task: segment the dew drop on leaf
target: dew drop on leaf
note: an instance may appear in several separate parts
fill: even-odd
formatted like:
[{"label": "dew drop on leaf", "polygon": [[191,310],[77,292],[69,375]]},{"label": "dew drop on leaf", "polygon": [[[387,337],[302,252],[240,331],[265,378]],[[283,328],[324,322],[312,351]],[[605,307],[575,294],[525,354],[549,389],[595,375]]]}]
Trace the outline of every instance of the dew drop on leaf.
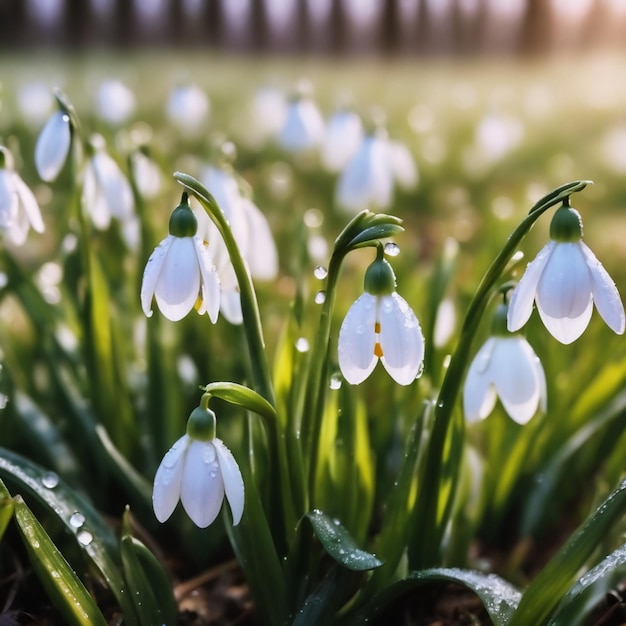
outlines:
[{"label": "dew drop on leaf", "polygon": [[80,528],[84,524],[85,520],[85,516],[80,512],[76,512],[72,514],[69,520],[69,524],[75,529]]},{"label": "dew drop on leaf", "polygon": [[295,342],[295,347],[297,351],[303,353],[308,352],[309,348],[309,343],[307,339],[303,337],[301,337]]},{"label": "dew drop on leaf", "polygon": [[319,290],[315,295],[315,296],[314,300],[316,304],[322,304],[325,302],[326,296],[326,292],[322,290]]},{"label": "dew drop on leaf", "polygon": [[400,248],[396,243],[392,242],[387,242],[384,246],[384,252],[387,256],[394,257],[399,255],[400,253]]},{"label": "dew drop on leaf", "polygon": [[315,278],[321,280],[325,279],[328,273],[327,269],[323,266],[321,265],[317,265],[319,266],[316,266],[313,273],[314,273]]},{"label": "dew drop on leaf", "polygon": [[53,472],[48,472],[41,478],[41,482],[43,486],[49,489],[55,488],[59,483],[59,478],[57,474]]}]

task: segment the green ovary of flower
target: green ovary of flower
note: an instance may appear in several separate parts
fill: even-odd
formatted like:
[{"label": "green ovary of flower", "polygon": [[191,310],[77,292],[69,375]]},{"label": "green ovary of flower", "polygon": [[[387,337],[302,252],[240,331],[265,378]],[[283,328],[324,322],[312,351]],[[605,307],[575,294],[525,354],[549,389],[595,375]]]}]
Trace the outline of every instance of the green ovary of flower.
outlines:
[{"label": "green ovary of flower", "polygon": [[550,238],[554,241],[561,243],[571,243],[581,241],[583,234],[582,221],[579,212],[575,209],[564,203],[555,213],[550,224]]}]

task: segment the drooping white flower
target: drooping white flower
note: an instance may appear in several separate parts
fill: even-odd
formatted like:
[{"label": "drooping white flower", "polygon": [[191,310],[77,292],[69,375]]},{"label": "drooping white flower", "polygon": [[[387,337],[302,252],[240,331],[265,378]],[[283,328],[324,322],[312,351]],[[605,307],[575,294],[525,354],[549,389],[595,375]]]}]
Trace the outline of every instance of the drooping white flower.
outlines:
[{"label": "drooping white flower", "polygon": [[206,120],[210,112],[210,102],[208,97],[204,91],[198,86],[194,84],[188,84],[179,86],[172,90],[168,98],[166,112],[169,119],[183,135],[189,136],[192,135],[200,129]]},{"label": "drooping white flower", "polygon": [[591,250],[582,241],[582,225],[579,213],[566,204],[555,212],[551,225],[551,240],[528,266],[511,297],[508,318],[508,327],[510,331],[518,330],[527,322],[532,312],[533,302],[536,302],[539,314],[547,329],[556,339],[565,344],[573,343],[584,331],[590,321],[594,302],[598,311],[609,327],[618,334],[624,334],[626,320],[623,305],[615,284]]},{"label": "drooping white flower", "polygon": [[287,103],[284,94],[279,90],[273,87],[264,87],[256,92],[252,101],[251,106],[248,135],[247,139],[250,143],[258,145],[270,138],[277,136],[284,123],[287,109]]},{"label": "drooping white flower", "polygon": [[336,194],[336,204],[348,212],[357,213],[362,210],[369,209],[379,210],[387,207],[391,204],[393,191],[394,177],[387,138],[381,132],[364,137],[358,150],[341,173],[337,183]]},{"label": "drooping white flower", "polygon": [[138,150],[131,155],[130,164],[132,171],[134,181],[141,196],[147,199],[151,199],[158,195],[162,187],[162,173],[155,161],[142,151]]},{"label": "drooping white flower", "polygon": [[422,367],[424,356],[424,339],[418,319],[407,303],[395,290],[395,277],[390,265],[382,258],[378,258],[367,270],[365,278],[365,292],[351,306],[341,326],[338,343],[338,361],[343,376],[350,384],[359,384],[369,376],[379,359],[387,371],[398,384],[405,385],[411,384],[419,374]]},{"label": "drooping white flower", "polygon": [[38,137],[35,148],[35,165],[40,177],[47,182],[51,182],[56,179],[64,165],[70,149],[72,132],[71,127],[70,116],[62,110],[57,110],[47,121]]},{"label": "drooping white flower", "polygon": [[494,333],[481,347],[469,367],[464,386],[463,402],[465,417],[471,422],[485,419],[493,410],[498,396],[509,417],[520,424],[525,424],[540,410],[545,412],[547,403],[546,378],[541,362],[526,339],[521,334],[507,334],[505,326],[506,322],[507,306],[502,304],[495,314]]},{"label": "drooping white flower", "polygon": [[35,196],[19,175],[13,168],[13,161],[10,153],[5,147],[0,147],[0,230],[4,231],[8,239],[17,246],[25,242],[30,228],[39,233],[43,233],[45,229],[40,209]]},{"label": "drooping white flower", "polygon": [[126,122],[134,112],[136,107],[136,99],[134,94],[125,84],[118,80],[112,79],[103,81],[99,86],[95,93],[95,106],[97,114],[101,119],[114,126],[120,125]]},{"label": "drooping white flower", "polygon": [[[253,278],[261,280],[272,280],[278,273],[278,255],[273,236],[266,218],[257,206],[248,198],[241,194],[236,178],[230,169],[208,166],[202,172],[201,179],[227,218],[243,259],[250,274]],[[238,282],[225,244],[219,231],[203,209],[196,213],[198,221],[198,236],[207,246],[220,278],[221,290],[220,311],[231,324],[240,324],[243,320],[241,308]]]},{"label": "drooping white flower", "polygon": [[317,106],[310,96],[300,94],[288,103],[283,123],[278,136],[278,143],[284,150],[294,153],[310,151],[319,147],[324,137],[324,121]]},{"label": "drooping white flower", "polygon": [[84,171],[82,201],[84,209],[91,217],[96,228],[103,230],[108,228],[112,217],[124,221],[132,218],[134,211],[134,199],[130,183],[116,162],[104,150],[104,141],[100,136],[93,138],[93,153],[87,161]]},{"label": "drooping white flower", "polygon": [[153,491],[153,509],[158,520],[163,523],[170,517],[180,500],[190,519],[200,528],[205,528],[215,520],[221,509],[225,496],[231,509],[233,525],[237,525],[240,521],[243,513],[245,496],[244,484],[239,467],[231,452],[222,441],[214,436],[214,424],[212,435],[204,435],[201,430],[193,427],[193,418],[202,412],[212,414],[214,423],[214,415],[212,411],[198,407],[190,417],[186,434],[181,437],[165,455],[155,475]]},{"label": "drooping white flower", "polygon": [[187,202],[187,196],[183,193],[183,199],[170,218],[170,234],[159,244],[150,257],[144,271],[141,290],[142,309],[149,318],[152,314],[151,304],[153,296],[163,315],[172,321],[178,321],[188,314],[197,303],[199,313],[207,312],[213,324],[217,321],[220,304],[220,282],[216,271],[206,247],[196,235],[197,221]]},{"label": "drooping white flower", "polygon": [[322,164],[328,172],[339,172],[346,166],[359,149],[363,136],[363,125],[358,114],[348,109],[338,110],[327,122],[320,154]]},{"label": "drooping white flower", "polygon": [[405,144],[398,141],[389,141],[388,144],[391,162],[391,166],[394,180],[398,187],[406,191],[414,189],[418,182],[418,170],[413,155]]}]

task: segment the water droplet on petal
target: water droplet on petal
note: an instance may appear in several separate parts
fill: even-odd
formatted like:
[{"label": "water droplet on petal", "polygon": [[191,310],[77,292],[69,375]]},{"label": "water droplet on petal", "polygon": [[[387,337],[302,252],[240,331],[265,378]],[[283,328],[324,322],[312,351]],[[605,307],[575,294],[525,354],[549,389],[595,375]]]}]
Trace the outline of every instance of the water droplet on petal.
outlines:
[{"label": "water droplet on petal", "polygon": [[400,253],[400,247],[394,242],[387,242],[384,246],[384,252],[387,256],[394,257],[399,255]]},{"label": "water droplet on petal", "polygon": [[309,343],[307,339],[303,337],[301,337],[295,342],[295,347],[297,351],[303,353],[308,352],[309,348]]},{"label": "water droplet on petal", "polygon": [[341,374],[337,373],[336,373],[332,375],[330,379],[329,386],[331,390],[337,390],[341,388],[342,384],[342,378]]},{"label": "water droplet on petal", "polygon": [[322,290],[316,293],[315,296],[314,300],[316,304],[322,304],[325,302],[326,296],[326,292]]},{"label": "water droplet on petal", "polygon": [[420,378],[423,375],[424,371],[424,362],[422,361],[419,365],[416,375],[416,379]]},{"label": "water droplet on petal", "polygon": [[74,529],[78,529],[84,524],[85,520],[85,516],[80,512],[76,512],[69,518],[69,523]]},{"label": "water droplet on petal", "polygon": [[323,266],[320,265],[316,266],[313,273],[314,273],[315,278],[322,280],[326,278],[328,273],[327,269]]},{"label": "water droplet on petal", "polygon": [[93,535],[89,532],[85,530],[78,532],[77,538],[79,543],[84,546],[88,546],[93,540]]},{"label": "water droplet on petal", "polygon": [[42,477],[41,481],[43,486],[47,488],[52,489],[56,487],[59,483],[59,478],[57,474],[53,472],[48,472]]}]

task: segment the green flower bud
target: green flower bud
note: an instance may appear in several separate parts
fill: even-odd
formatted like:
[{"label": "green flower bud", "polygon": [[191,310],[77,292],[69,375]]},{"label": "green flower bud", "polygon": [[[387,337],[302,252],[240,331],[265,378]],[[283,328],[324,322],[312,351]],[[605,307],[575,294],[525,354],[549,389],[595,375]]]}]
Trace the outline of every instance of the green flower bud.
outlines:
[{"label": "green flower bud", "polygon": [[188,419],[187,426],[187,435],[192,439],[199,441],[211,441],[215,439],[216,431],[216,417],[214,412],[207,407],[199,406],[193,410]]},{"label": "green flower bud", "polygon": [[198,226],[197,219],[190,207],[188,203],[188,194],[184,192],[181,199],[181,203],[171,214],[169,222],[169,233],[174,236],[179,238],[188,237],[192,237],[196,234]]},{"label": "green flower bud", "polygon": [[366,292],[376,296],[388,295],[394,292],[396,287],[396,280],[395,275],[391,266],[386,260],[377,258],[368,268],[365,274],[364,283],[364,288]]},{"label": "green flower bud", "polygon": [[507,326],[507,322],[508,304],[500,304],[495,311],[494,316],[492,322],[492,335],[497,336],[511,336],[511,334],[508,330]]},{"label": "green flower bud", "polygon": [[563,204],[555,213],[550,224],[550,236],[553,241],[564,243],[579,242],[582,238],[583,232],[581,216],[578,211],[571,207],[567,204]]}]

